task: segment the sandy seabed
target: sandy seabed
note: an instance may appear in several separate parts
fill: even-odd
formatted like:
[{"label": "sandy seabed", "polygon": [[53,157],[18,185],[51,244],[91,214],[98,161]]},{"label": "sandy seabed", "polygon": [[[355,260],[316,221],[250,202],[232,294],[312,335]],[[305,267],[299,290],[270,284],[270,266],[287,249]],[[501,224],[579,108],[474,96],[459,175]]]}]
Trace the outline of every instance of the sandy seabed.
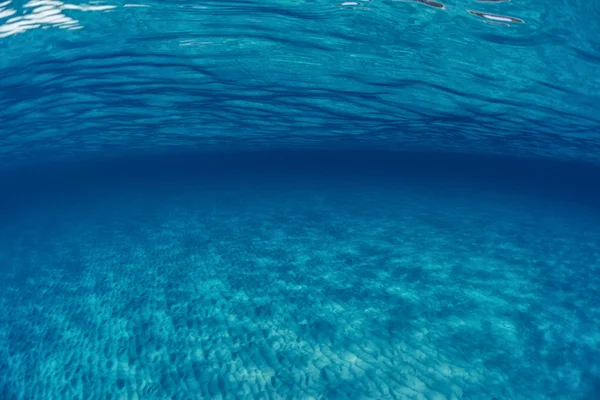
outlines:
[{"label": "sandy seabed", "polygon": [[511,196],[472,189],[436,190],[410,185],[393,188],[377,185],[305,185],[230,186],[216,189],[189,188],[150,196],[146,193],[117,194],[92,202],[32,211],[26,218],[0,228],[0,263],[2,267],[0,299],[0,398],[5,399],[450,399],[593,399],[600,383],[600,219],[583,211],[524,196]]}]

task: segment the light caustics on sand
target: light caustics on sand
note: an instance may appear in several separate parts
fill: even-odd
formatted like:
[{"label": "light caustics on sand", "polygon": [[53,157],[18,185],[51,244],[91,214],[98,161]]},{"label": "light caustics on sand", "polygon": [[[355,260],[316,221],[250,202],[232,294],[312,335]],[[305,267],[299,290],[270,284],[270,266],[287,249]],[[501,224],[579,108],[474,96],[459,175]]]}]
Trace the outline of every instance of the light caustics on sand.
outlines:
[{"label": "light caustics on sand", "polygon": [[151,197],[146,194],[129,198],[116,194],[97,205],[31,217],[24,225],[0,227],[0,257],[8,267],[8,284],[0,295],[0,390],[20,400],[51,398],[140,398],[262,399],[267,398],[318,399],[512,399],[547,400],[557,394],[583,400],[593,377],[586,370],[588,361],[598,357],[600,312],[594,292],[599,286],[598,265],[593,263],[600,240],[595,223],[546,209],[537,198],[520,202],[473,192],[425,194],[419,188],[402,190],[354,181],[353,186],[330,188],[318,186],[231,189],[220,191],[169,190]]}]

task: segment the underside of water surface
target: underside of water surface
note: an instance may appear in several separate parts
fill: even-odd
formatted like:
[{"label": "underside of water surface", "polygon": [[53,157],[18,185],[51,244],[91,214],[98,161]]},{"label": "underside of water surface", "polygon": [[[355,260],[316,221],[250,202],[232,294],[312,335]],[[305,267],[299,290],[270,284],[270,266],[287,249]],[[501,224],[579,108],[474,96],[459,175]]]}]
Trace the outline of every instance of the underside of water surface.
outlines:
[{"label": "underside of water surface", "polygon": [[386,153],[308,153],[185,155],[80,163],[12,173],[3,177],[2,224],[0,232],[0,399],[11,399],[528,399],[595,399],[600,391],[600,228],[599,189],[590,184],[598,169],[517,160]]},{"label": "underside of water surface", "polygon": [[393,148],[403,151],[434,151],[544,157],[600,162],[600,79],[600,3],[596,0],[403,0],[138,0],[101,0],[74,2],[67,0],[0,0],[0,166],[87,154],[92,156],[176,148],[184,150],[302,148]]}]

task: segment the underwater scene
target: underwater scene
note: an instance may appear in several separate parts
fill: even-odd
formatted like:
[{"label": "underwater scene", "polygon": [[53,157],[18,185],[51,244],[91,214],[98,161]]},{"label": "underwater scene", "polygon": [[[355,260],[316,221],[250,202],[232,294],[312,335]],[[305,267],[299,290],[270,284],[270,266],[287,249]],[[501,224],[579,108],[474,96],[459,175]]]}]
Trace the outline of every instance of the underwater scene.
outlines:
[{"label": "underwater scene", "polygon": [[600,2],[544,0],[322,0],[122,1],[0,0],[0,400],[376,399],[388,400],[600,400],[600,113]]}]

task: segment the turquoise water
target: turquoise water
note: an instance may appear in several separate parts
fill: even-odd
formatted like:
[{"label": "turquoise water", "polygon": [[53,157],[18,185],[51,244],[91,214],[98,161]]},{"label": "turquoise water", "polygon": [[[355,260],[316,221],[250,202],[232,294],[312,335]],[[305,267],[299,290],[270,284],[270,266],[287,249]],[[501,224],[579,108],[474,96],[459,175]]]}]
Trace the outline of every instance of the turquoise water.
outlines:
[{"label": "turquoise water", "polygon": [[68,3],[57,0],[3,1],[0,6],[0,400],[96,399],[167,400],[232,399],[597,400],[600,396],[600,122],[596,109],[600,101],[600,2],[590,1],[323,1],[119,2]]},{"label": "turquoise water", "polygon": [[[600,118],[597,113],[600,85],[597,71],[600,64],[600,5],[597,1],[517,0],[504,2],[461,0],[444,3],[444,9],[413,1],[357,1],[355,5],[340,0],[194,1],[149,1],[129,3],[115,0],[71,4],[56,0],[6,1],[0,3],[0,82],[1,164],[59,158],[74,154],[98,155],[179,148],[201,150],[210,149],[350,148],[380,148],[419,151],[470,152],[565,158],[598,162],[600,151]],[[524,21],[507,23],[506,16]]]},{"label": "turquoise water", "polygon": [[12,196],[4,199],[0,237],[0,283],[0,390],[3,399],[113,399],[596,399],[600,372],[600,191],[586,184],[599,173],[590,167],[505,159],[374,153],[309,153],[249,154],[229,158],[221,154],[115,160],[79,165],[70,164],[5,176],[3,186]]}]

